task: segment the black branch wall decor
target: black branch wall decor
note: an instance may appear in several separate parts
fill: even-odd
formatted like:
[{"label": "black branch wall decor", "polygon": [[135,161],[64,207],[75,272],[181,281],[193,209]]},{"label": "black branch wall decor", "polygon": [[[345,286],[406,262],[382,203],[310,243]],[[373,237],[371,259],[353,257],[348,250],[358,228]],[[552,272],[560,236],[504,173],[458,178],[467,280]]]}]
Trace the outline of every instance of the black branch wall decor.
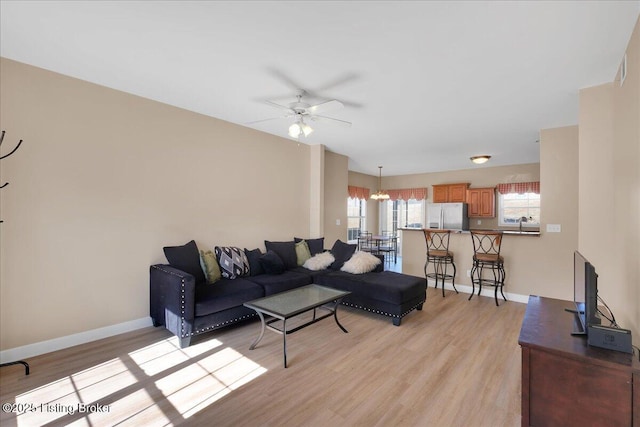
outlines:
[{"label": "black branch wall decor", "polygon": [[[16,152],[24,140],[20,139],[16,146],[8,154],[4,155],[0,155],[0,160],[4,159],[10,156]],[[0,149],[1,147],[5,136],[5,132],[3,129],[0,135]],[[6,182],[4,184],[0,185],[0,189],[4,188],[5,187],[10,183]],[[4,222],[0,218],[0,223]]]},{"label": "black branch wall decor", "polygon": [[[24,366],[26,375],[29,375],[30,371],[30,368],[27,362],[21,360],[12,362],[4,363],[0,363],[0,367],[4,367],[14,365],[20,364]],[[21,139],[14,149],[9,152],[8,154],[4,155],[0,155],[0,160],[4,159],[8,157],[17,151],[23,141]],[[0,135],[0,148],[4,140],[5,131],[3,130]],[[5,184],[0,185],[0,190],[8,185],[8,182],[3,183]],[[4,221],[0,220],[0,224]]]},{"label": "black branch wall decor", "polygon": [[[22,143],[24,141],[21,139],[15,147],[15,148],[5,155],[0,155],[0,160],[4,159],[10,156],[16,152]],[[5,132],[5,131],[3,130],[0,135],[0,148],[4,140]],[[0,188],[5,188],[8,184],[8,182],[3,183],[5,184],[0,185]]]}]

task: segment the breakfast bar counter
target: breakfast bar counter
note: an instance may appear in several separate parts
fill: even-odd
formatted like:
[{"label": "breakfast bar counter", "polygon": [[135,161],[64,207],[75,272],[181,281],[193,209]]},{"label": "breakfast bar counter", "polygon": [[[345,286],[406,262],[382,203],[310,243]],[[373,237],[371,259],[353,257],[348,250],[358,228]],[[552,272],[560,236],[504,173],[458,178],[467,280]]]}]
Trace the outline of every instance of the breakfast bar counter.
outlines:
[{"label": "breakfast bar counter", "polygon": [[[543,239],[554,239],[558,233],[524,232],[516,231],[503,231],[504,235],[502,243],[501,254],[504,258],[506,277],[504,290],[508,300],[526,303],[529,294],[541,292],[537,286],[538,282],[543,286],[550,286],[548,282],[544,282],[544,276],[540,274],[541,267],[547,264],[546,257],[557,255],[546,253],[542,248]],[[423,230],[418,228],[405,228],[398,230],[401,235],[402,273],[424,277],[424,267],[426,259],[426,244]],[[470,232],[457,230],[451,233],[450,237],[449,250],[453,253],[457,270],[455,281],[456,287],[463,292],[471,292],[472,287],[469,275],[473,262],[473,246]],[[567,252],[567,266],[571,262],[572,250]],[[570,277],[563,279],[558,280],[566,280],[568,285],[572,282]],[[572,270],[568,270],[565,274],[572,274]]]}]

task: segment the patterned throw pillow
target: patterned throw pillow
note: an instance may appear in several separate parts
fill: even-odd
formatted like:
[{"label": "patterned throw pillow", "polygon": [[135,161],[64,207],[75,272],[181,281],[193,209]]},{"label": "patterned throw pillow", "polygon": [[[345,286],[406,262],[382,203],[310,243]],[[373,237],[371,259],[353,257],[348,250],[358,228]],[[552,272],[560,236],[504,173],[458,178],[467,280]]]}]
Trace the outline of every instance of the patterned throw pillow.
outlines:
[{"label": "patterned throw pillow", "polygon": [[249,262],[243,250],[237,247],[220,247],[216,246],[214,250],[221,272],[222,277],[229,279],[234,279],[238,277],[249,275],[250,271]]}]

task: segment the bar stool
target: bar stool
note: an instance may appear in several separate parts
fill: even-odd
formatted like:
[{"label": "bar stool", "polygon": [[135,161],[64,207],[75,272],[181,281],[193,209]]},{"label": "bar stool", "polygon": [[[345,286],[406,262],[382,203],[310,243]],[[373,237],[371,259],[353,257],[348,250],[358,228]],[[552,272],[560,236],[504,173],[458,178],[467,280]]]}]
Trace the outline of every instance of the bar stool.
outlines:
[{"label": "bar stool", "polygon": [[[475,292],[475,284],[479,286],[478,296],[480,295],[483,283],[495,287],[494,295],[496,306],[499,306],[497,295],[498,288],[504,300],[507,301],[504,295],[503,290],[506,273],[504,269],[504,259],[500,254],[502,235],[502,231],[490,231],[470,230],[474,249],[473,264],[471,271],[472,292],[469,298],[470,301]],[[490,268],[493,274],[493,279],[483,279],[482,275],[484,268]]]},{"label": "bar stool", "polygon": [[[438,288],[438,281],[442,280],[442,294],[445,298],[444,286],[445,280],[450,279],[455,292],[458,293],[455,284],[456,267],[454,263],[454,255],[448,250],[449,244],[450,230],[428,229],[423,229],[427,248],[427,258],[424,269],[426,279],[431,278],[435,279],[435,288]],[[429,263],[434,263],[434,272],[430,273],[427,272]],[[453,268],[453,274],[447,274],[447,268],[450,264]]]}]

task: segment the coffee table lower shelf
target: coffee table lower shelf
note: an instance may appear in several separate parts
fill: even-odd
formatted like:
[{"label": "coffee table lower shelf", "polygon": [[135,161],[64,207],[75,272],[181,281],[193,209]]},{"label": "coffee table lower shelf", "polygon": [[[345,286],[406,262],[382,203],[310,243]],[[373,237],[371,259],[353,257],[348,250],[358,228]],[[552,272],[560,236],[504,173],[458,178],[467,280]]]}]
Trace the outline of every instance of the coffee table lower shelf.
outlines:
[{"label": "coffee table lower shelf", "polygon": [[[250,346],[250,350],[254,350],[263,337],[266,329],[271,330],[283,336],[283,354],[284,368],[287,368],[286,336],[329,317],[333,316],[337,326],[345,333],[349,333],[340,323],[337,316],[337,309],[342,299],[350,293],[318,285],[309,285],[303,287],[244,303],[245,306],[256,311],[261,321],[261,330],[259,336]],[[313,319],[287,331],[287,320],[313,310]],[[329,312],[318,317],[317,312],[318,307]],[[271,325],[282,320],[282,328]],[[272,317],[265,320],[265,315]]]}]

